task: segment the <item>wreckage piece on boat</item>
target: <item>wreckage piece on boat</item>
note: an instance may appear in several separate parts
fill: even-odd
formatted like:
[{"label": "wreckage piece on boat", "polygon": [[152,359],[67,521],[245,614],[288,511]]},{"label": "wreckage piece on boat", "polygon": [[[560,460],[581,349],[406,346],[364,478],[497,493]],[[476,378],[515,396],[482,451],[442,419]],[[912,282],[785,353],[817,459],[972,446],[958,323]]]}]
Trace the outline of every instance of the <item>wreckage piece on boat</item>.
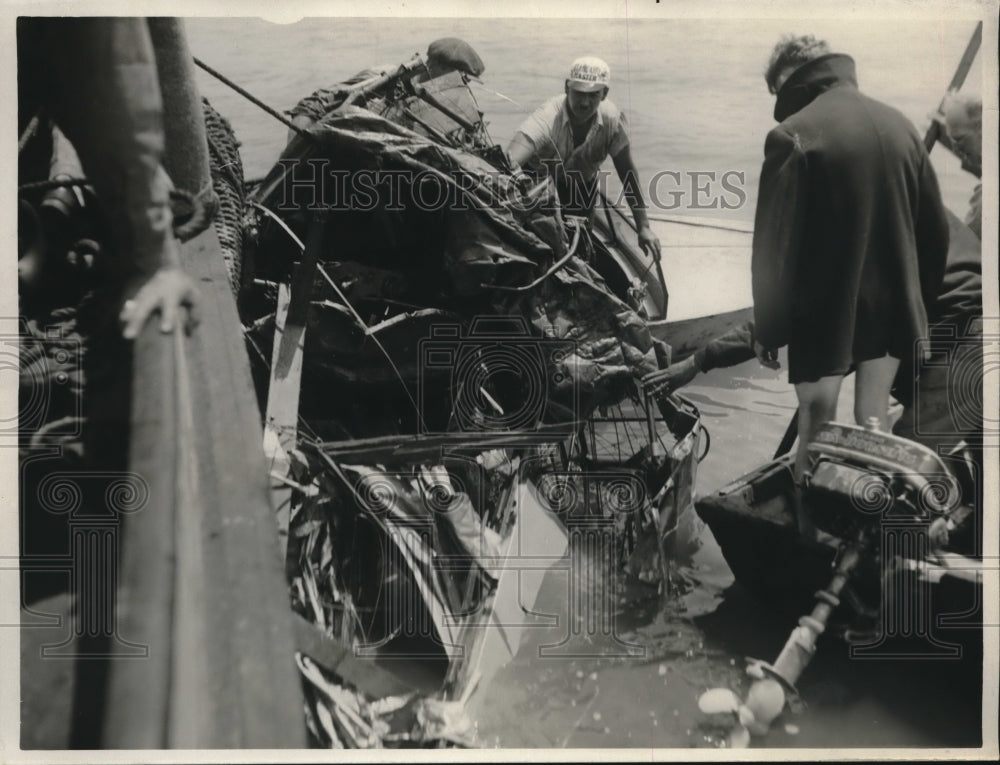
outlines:
[{"label": "wreckage piece on boat", "polygon": [[[592,242],[585,227],[570,221],[569,238],[549,209],[524,209],[506,174],[484,156],[419,134],[371,111],[347,105],[291,144],[257,194],[259,236],[243,261],[241,309],[255,357],[273,475],[280,524],[287,529],[287,567],[296,611],[327,641],[356,646],[370,659],[411,658],[391,665],[427,692],[467,699],[517,648],[545,569],[569,566],[581,535],[597,534],[611,579],[638,549],[648,562],[666,569],[681,526],[693,515],[691,498],[702,430],[696,408],[679,398],[653,397],[640,382],[669,358],[637,310],[615,294],[583,257]],[[311,205],[338,175],[376,177],[396,181],[396,195],[444,194],[455,205]],[[357,662],[344,659],[332,673],[361,687]],[[315,706],[312,717],[321,721],[336,717],[332,709]],[[307,184],[294,174],[308,167]]]},{"label": "wreckage piece on boat", "polygon": [[[667,364],[670,354],[635,307],[618,297],[587,259],[592,241],[586,226],[570,218],[566,238],[561,219],[549,205],[526,205],[508,177],[476,154],[442,145],[364,109],[344,106],[309,132],[310,141],[293,141],[257,195],[262,216],[258,241],[244,262],[255,269],[253,288],[244,292],[242,306],[249,337],[265,357],[284,315],[277,310],[280,285],[289,285],[287,316],[305,330],[300,413],[325,440],[386,434],[526,427],[525,415],[535,424],[586,420],[597,407],[619,402],[637,391],[637,381]],[[317,195],[346,182],[367,178],[373,185],[370,203],[315,207]],[[464,423],[461,417],[481,399],[491,413],[484,422]],[[448,202],[432,206],[420,202],[429,198]]]},{"label": "wreckage piece on boat", "polygon": [[[965,464],[958,458],[943,459],[927,447],[891,434],[839,423],[827,423],[810,446],[810,478],[802,500],[811,519],[824,536],[822,542],[807,541],[800,532],[796,516],[791,454],[777,459],[696,500],[697,514],[707,523],[738,583],[764,602],[792,611],[803,611],[830,577],[831,569],[844,546],[860,545],[861,555],[834,618],[839,621],[842,636],[854,642],[874,644],[895,637],[947,642],[948,630],[975,627],[975,614],[982,606],[981,560],[979,556],[982,510],[959,500],[975,494],[961,491],[954,475]],[[942,551],[929,549],[928,536],[932,524],[952,524],[949,544]],[[880,634],[882,627],[895,634]]]},{"label": "wreckage piece on boat", "polygon": [[[672,345],[674,361],[683,357],[725,331],[752,318],[749,274],[750,228],[738,223],[679,215],[654,215],[651,222],[662,243],[664,255],[661,265],[639,248],[631,216],[601,193],[592,221],[593,241],[586,256],[589,264],[615,295],[642,314],[653,336]],[[497,195],[507,197],[500,203],[516,210],[555,202],[552,196],[536,188],[527,196],[511,194],[513,183],[507,158],[490,137],[466,76],[457,71],[419,84],[414,75],[425,71],[420,55],[397,70],[318,92],[305,101],[322,123],[336,122],[354,132],[367,128],[342,119],[352,111],[375,114],[399,126],[412,138],[464,155],[462,189],[480,185],[470,178],[491,174],[491,194],[474,193],[483,205],[497,205]],[[313,188],[298,198],[319,206],[343,207],[348,203],[344,179],[359,177],[349,161],[332,165],[338,178],[311,173],[331,157],[308,146],[321,139],[310,130],[292,138],[280,162],[257,190],[255,205],[287,208],[290,185],[308,184],[307,178],[314,178]],[[551,223],[541,223],[538,215],[527,227],[552,246]],[[386,188],[363,190],[361,206],[377,204],[386,200]],[[361,171],[402,170],[398,161],[386,167],[379,158],[362,166]],[[419,200],[440,198],[440,189],[422,179]],[[430,162],[440,170],[454,172],[454,163]],[[242,278],[246,286],[254,277],[252,262]],[[416,174],[428,168],[411,164],[405,169]],[[442,200],[448,204],[463,197],[452,193]],[[397,148],[387,139],[385,148],[391,152]],[[288,170],[298,160],[299,173]],[[409,206],[416,206],[411,189]],[[535,258],[541,275],[544,265]],[[479,168],[469,161],[479,158]],[[265,252],[255,257],[271,258]]]}]

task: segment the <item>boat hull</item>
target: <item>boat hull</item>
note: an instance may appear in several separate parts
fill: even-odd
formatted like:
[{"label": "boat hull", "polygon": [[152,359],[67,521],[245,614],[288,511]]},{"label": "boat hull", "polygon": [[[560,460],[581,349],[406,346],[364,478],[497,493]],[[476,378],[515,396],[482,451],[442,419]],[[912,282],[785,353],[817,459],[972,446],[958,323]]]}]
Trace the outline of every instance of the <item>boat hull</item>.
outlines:
[{"label": "boat hull", "polygon": [[673,361],[678,361],[690,355],[713,339],[735,327],[753,320],[753,306],[746,306],[728,311],[673,321],[652,321],[647,324],[653,336],[668,343],[671,347]]},{"label": "boat hull", "polygon": [[[832,544],[808,542],[799,534],[792,497],[792,455],[788,455],[759,467],[713,493],[695,500],[696,513],[708,526],[738,584],[764,604],[797,614],[809,611],[817,593],[827,585],[839,550],[835,538]],[[849,629],[871,631],[879,625],[878,617],[892,612],[893,598],[907,598],[900,607],[917,606],[913,617],[929,631],[946,614],[955,627],[975,627],[975,616],[982,604],[982,584],[977,560],[950,553],[944,566],[907,554],[886,563],[882,556],[887,530],[882,528],[871,544],[850,583],[859,600],[840,605],[836,620]],[[825,497],[813,503],[826,505],[819,513],[828,517],[836,511],[836,498]],[[849,497],[843,497],[841,511],[846,518],[852,511]],[[814,519],[818,515],[806,495]]]},{"label": "boat hull", "polygon": [[718,491],[696,501],[696,511],[712,532],[737,582],[761,600],[783,603],[797,611],[807,610],[813,593],[826,584],[835,552],[831,547],[806,545],[799,535],[791,499],[791,457],[769,463],[745,475]]}]

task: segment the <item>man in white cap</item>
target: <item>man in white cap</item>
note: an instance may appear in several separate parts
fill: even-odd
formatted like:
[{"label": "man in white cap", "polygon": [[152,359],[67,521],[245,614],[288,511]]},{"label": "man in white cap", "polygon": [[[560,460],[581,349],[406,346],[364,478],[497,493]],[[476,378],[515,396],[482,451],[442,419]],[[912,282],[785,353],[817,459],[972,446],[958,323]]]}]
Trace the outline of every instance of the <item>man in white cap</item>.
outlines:
[{"label": "man in white cap", "polygon": [[597,57],[582,57],[573,62],[569,77],[565,82],[565,93],[547,101],[522,123],[509,144],[508,153],[512,162],[523,168],[543,167],[556,184],[564,211],[573,214],[589,215],[593,207],[600,167],[609,155],[612,159],[634,217],[640,246],[656,259],[660,259],[660,242],[650,228],[636,168],[631,156],[627,121],[624,114],[607,98],[610,85],[610,69],[607,63]]}]

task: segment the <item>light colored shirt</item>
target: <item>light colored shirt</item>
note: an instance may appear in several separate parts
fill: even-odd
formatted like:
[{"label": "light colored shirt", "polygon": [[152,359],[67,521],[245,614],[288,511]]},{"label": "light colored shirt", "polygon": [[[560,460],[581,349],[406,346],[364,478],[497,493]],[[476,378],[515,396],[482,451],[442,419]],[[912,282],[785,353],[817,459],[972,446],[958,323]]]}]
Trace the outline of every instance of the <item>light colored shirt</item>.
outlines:
[{"label": "light colored shirt", "polygon": [[625,115],[609,100],[602,101],[586,137],[579,147],[574,148],[573,134],[565,94],[549,99],[521,124],[512,140],[512,144],[520,142],[531,147],[532,163],[561,162],[565,170],[579,172],[585,181],[593,181],[607,156],[614,156],[629,146],[628,125]]}]

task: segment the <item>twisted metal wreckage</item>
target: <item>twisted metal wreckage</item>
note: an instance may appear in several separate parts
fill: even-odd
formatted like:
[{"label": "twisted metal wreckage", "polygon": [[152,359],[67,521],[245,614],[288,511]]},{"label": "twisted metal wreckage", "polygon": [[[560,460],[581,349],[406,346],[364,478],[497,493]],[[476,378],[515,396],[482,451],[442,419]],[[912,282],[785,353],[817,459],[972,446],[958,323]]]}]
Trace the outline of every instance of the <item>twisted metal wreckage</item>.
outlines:
[{"label": "twisted metal wreckage", "polygon": [[[296,136],[245,206],[253,235],[227,251],[261,401],[266,401],[265,432],[295,612],[363,657],[418,657],[424,693],[374,699],[347,660],[331,673],[303,654],[298,660],[308,691],[307,717],[313,737],[327,746],[364,746],[440,739],[468,745],[474,739],[461,705],[481,682],[480,659],[487,652],[513,656],[537,588],[520,585],[520,569],[560,565],[581,554],[608,589],[620,565],[650,577],[668,573],[670,534],[690,508],[700,435],[699,413],[684,399],[658,391],[656,372],[670,363],[670,348],[651,334],[645,320],[645,285],[577,218],[563,218],[547,182],[530,192],[513,183],[505,157],[489,138],[464,74],[456,71],[422,84],[414,81],[425,65],[419,56],[403,67],[343,91],[319,124]],[[609,629],[609,614],[570,613],[567,630]],[[345,182],[366,178],[367,203],[345,203]],[[666,289],[650,277],[663,301]]]},{"label": "twisted metal wreckage", "polygon": [[[696,464],[708,441],[695,406],[666,390],[665,366],[746,314],[741,310],[667,324],[667,290],[657,264],[639,251],[623,215],[604,199],[591,223],[561,214],[550,185],[520,186],[492,140],[461,70],[431,78],[421,56],[401,66],[322,93],[323,119],[305,131],[297,126],[285,151],[262,183],[245,183],[236,139],[227,122],[204,101],[213,186],[222,201],[215,226],[227,274],[213,246],[197,239],[185,253],[185,267],[215,293],[232,288],[250,359],[292,607],[298,668],[312,743],[336,748],[476,743],[464,704],[518,648],[544,570],[561,567],[583,583],[566,604],[566,645],[615,628],[609,608],[619,568],[670,589],[674,556],[691,530]],[[267,569],[273,534],[263,488],[248,474],[259,461],[258,413],[243,400],[246,359],[238,346],[232,296],[214,294],[213,313],[194,339],[137,340],[129,469],[146,477],[157,511],[134,516],[122,539],[121,634],[159,648],[148,663],[117,663],[111,668],[102,746],[267,746],[301,739],[284,700],[300,697],[281,661],[293,641],[279,618],[262,629],[248,616],[256,602],[285,606],[278,575]],[[753,660],[745,703],[729,689],[712,689],[701,697],[702,711],[732,719],[731,745],[745,745],[780,713],[837,603],[855,631],[870,628],[871,603],[886,593],[875,521],[844,511],[859,487],[886,496],[920,528],[976,513],[953,500],[954,466],[904,439],[833,424],[811,450],[814,481],[808,497],[824,529],[844,544],[804,550],[791,511],[788,457],[782,457],[698,502],[738,581],[769,594],[788,584],[826,587],[773,666]],[[58,443],[63,461],[77,459],[81,386],[101,392],[100,367],[79,362],[87,349],[87,298],[65,314],[27,307],[39,316],[21,336],[22,381],[66,377],[47,411],[73,414],[32,429],[22,468],[22,484],[47,468],[40,453]],[[977,548],[954,540],[952,573],[965,570],[978,604]],[[64,280],[75,296],[98,286],[100,273]],[[61,322],[66,342],[55,343],[38,327]],[[889,465],[870,458],[873,447],[903,456]],[[227,374],[189,375],[199,363]],[[929,488],[913,476],[947,476]],[[22,307],[36,299],[22,284]]]}]

